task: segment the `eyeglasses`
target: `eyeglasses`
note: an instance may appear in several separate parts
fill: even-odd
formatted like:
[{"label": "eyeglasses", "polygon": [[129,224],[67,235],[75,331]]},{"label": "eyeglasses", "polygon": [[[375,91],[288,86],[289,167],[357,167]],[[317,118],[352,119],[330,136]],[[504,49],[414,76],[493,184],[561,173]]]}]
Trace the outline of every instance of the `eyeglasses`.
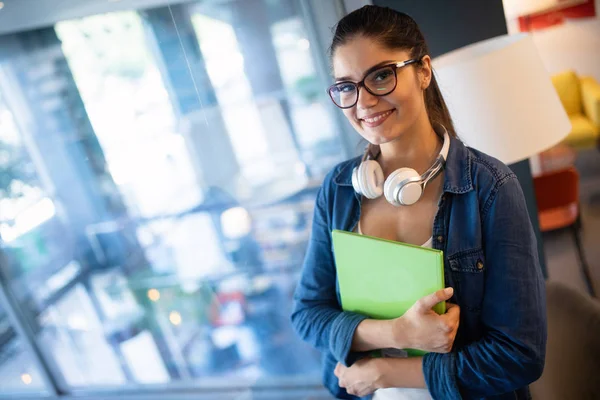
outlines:
[{"label": "eyeglasses", "polygon": [[377,66],[366,72],[364,79],[357,83],[350,81],[344,81],[338,82],[328,88],[328,94],[336,106],[343,109],[351,108],[357,103],[359,95],[359,88],[362,86],[370,93],[375,96],[384,96],[389,94],[396,88],[397,82],[397,69],[401,68],[419,61],[418,59],[410,59],[402,62],[397,62],[381,66]]}]

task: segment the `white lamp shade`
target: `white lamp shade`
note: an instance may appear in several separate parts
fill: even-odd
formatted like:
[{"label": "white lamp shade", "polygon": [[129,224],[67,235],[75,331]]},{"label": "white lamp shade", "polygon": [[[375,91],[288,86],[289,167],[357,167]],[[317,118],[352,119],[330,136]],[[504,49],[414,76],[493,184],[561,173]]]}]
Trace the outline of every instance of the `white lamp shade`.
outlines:
[{"label": "white lamp shade", "polygon": [[571,124],[529,34],[518,34],[501,36],[461,48],[434,59],[432,63],[440,88],[453,119],[458,136],[467,145],[495,157],[508,164],[526,159],[560,142],[571,131]]}]

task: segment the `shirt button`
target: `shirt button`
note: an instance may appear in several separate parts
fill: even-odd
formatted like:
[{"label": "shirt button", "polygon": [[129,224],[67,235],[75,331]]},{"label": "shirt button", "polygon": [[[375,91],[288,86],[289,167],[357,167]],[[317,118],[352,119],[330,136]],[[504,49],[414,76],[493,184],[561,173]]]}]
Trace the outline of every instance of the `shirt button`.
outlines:
[{"label": "shirt button", "polygon": [[437,241],[440,243],[442,243],[444,239],[442,235],[438,235],[440,236],[437,236]]},{"label": "shirt button", "polygon": [[476,264],[477,269],[479,270],[483,269],[484,265],[482,260],[478,260]]}]

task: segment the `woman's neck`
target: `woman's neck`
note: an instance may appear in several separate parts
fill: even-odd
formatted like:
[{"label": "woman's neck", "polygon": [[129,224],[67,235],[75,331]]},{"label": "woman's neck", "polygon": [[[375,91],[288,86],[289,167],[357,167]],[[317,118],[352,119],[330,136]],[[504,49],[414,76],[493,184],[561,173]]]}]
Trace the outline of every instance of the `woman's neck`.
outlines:
[{"label": "woman's neck", "polygon": [[442,144],[439,137],[435,132],[427,117],[424,122],[418,122],[408,129],[396,140],[380,145],[380,149],[381,153],[378,160],[386,177],[392,172],[398,168],[407,167],[415,169],[418,173],[422,174],[430,167],[440,151]]}]

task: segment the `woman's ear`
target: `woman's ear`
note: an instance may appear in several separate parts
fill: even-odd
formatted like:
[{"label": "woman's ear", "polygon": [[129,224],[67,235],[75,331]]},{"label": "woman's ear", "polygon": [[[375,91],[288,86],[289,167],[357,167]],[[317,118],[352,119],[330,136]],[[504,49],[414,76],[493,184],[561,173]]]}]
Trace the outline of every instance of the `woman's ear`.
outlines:
[{"label": "woman's ear", "polygon": [[428,88],[430,84],[432,77],[432,72],[431,59],[429,55],[426,55],[422,57],[419,70],[418,71],[419,80],[420,80],[421,89],[424,90]]}]

